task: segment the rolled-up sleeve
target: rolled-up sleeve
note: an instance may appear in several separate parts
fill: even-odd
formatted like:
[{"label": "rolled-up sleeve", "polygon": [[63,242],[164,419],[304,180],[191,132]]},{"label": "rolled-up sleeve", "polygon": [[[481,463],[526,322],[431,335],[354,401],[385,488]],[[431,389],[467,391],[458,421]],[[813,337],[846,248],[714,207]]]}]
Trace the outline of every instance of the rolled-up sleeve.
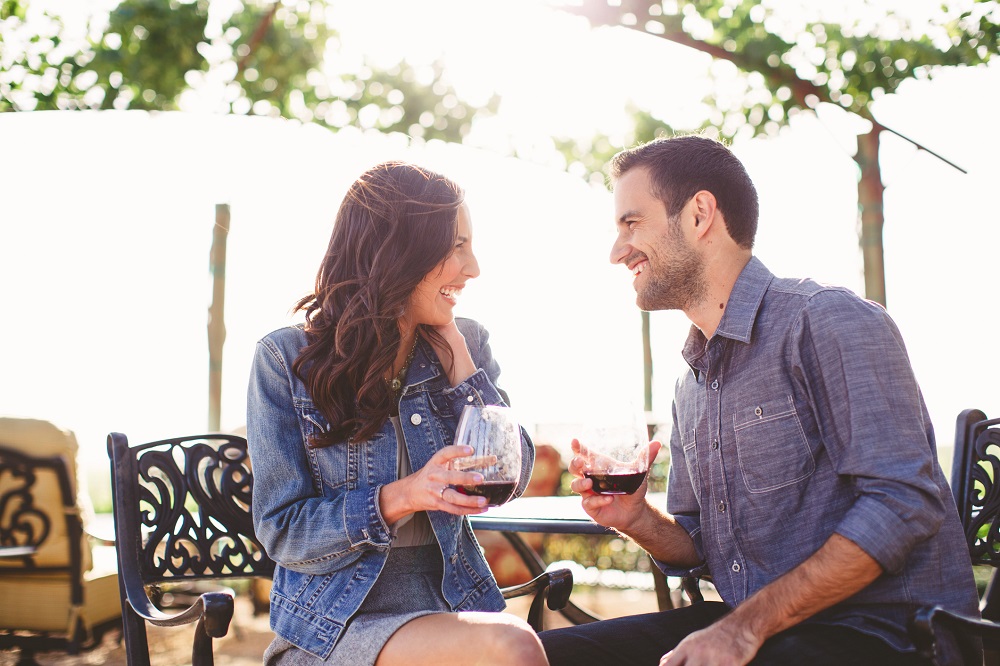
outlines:
[{"label": "rolled-up sleeve", "polygon": [[937,532],[947,512],[932,472],[935,463],[932,431],[920,391],[898,329],[881,307],[837,291],[825,291],[814,297],[798,317],[795,333],[794,363],[800,367],[815,407],[820,432],[837,474],[852,481],[858,497],[834,531],[858,545],[890,573],[899,572],[912,548]]}]

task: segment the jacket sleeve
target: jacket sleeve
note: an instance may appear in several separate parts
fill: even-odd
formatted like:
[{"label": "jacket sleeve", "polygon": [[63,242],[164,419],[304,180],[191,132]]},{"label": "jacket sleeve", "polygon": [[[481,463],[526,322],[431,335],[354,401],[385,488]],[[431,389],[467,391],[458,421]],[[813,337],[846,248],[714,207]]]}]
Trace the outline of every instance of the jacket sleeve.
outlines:
[{"label": "jacket sleeve", "polygon": [[[474,374],[457,386],[445,391],[451,400],[454,413],[459,415],[466,404],[487,404],[509,406],[507,394],[497,386],[501,368],[493,356],[488,342],[489,333],[481,324],[469,319],[458,318],[456,322],[466,341],[477,370]],[[520,478],[514,493],[514,497],[519,497],[527,487],[533,467],[535,453],[533,444],[523,425],[520,429],[522,450]]]},{"label": "jacket sleeve", "polygon": [[304,434],[300,430],[291,391],[291,368],[264,341],[257,346],[248,389],[247,433],[249,450],[254,473],[253,514],[255,532],[270,557],[289,569],[303,573],[324,574],[350,565],[365,551],[388,548],[391,541],[389,529],[379,512],[377,487],[346,490],[333,497],[324,497],[315,490],[313,477],[316,473],[307,450]]}]

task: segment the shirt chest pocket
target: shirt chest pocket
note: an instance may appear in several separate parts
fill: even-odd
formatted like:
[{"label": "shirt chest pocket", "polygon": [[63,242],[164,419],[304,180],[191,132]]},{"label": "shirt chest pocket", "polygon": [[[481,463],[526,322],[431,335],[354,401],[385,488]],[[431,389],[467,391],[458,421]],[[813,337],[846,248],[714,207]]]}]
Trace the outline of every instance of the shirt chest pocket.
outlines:
[{"label": "shirt chest pocket", "polygon": [[752,493],[765,493],[800,482],[809,477],[815,471],[815,461],[797,414],[791,397],[787,396],[741,407],[733,416],[736,446],[741,474],[748,491]]}]

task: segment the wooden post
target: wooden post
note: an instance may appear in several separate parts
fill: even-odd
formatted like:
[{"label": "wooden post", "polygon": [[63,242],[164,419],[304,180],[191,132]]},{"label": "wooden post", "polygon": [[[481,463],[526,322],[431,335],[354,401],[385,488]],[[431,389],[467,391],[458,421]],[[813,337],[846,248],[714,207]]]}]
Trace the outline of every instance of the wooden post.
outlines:
[{"label": "wooden post", "polygon": [[221,415],[222,364],[223,348],[226,335],[224,320],[226,246],[230,223],[230,208],[228,204],[217,204],[212,244],[210,254],[210,272],[213,280],[212,299],[208,313],[209,379],[209,395],[208,430],[215,433],[220,429]]},{"label": "wooden post", "polygon": [[648,434],[651,439],[657,425],[651,422],[650,415],[652,411],[652,378],[653,374],[651,344],[650,321],[650,313],[646,311],[641,311],[643,356],[644,408],[646,415],[646,419]]}]

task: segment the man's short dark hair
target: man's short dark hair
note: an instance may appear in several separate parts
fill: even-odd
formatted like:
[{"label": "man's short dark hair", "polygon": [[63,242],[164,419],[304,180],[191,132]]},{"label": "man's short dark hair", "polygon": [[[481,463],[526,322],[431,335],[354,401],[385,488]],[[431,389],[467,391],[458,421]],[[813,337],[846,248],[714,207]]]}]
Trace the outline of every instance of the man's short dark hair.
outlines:
[{"label": "man's short dark hair", "polygon": [[611,178],[613,183],[633,168],[644,167],[649,170],[652,194],[663,201],[671,218],[675,217],[698,191],[707,190],[713,194],[724,217],[728,233],[740,247],[752,249],[757,228],[759,209],[757,192],[744,166],[728,147],[716,140],[693,134],[659,139],[619,152],[611,161]]}]

